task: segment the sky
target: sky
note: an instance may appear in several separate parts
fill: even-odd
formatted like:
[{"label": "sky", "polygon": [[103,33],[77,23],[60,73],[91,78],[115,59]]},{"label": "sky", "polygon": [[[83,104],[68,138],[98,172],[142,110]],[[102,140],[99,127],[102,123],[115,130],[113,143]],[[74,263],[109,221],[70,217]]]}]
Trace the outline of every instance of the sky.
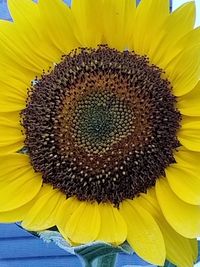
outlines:
[{"label": "sky", "polygon": [[[196,24],[198,26],[200,26],[200,0],[195,0],[196,4],[197,11]],[[190,0],[173,0],[173,9],[175,9],[182,4],[189,1]]]}]

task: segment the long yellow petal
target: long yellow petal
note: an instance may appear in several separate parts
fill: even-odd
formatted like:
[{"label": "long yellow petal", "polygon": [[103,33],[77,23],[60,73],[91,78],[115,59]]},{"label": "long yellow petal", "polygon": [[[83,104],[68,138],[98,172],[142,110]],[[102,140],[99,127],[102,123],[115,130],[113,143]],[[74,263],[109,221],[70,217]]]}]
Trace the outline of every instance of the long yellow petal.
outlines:
[{"label": "long yellow petal", "polygon": [[191,248],[192,249],[192,253],[194,261],[195,264],[196,262],[196,260],[198,256],[198,240],[196,239],[189,239]]},{"label": "long yellow petal", "polygon": [[[24,55],[22,55],[23,57],[28,55],[32,57],[32,61],[34,65],[39,67],[38,71],[42,66],[42,69],[48,68],[49,64],[55,62],[61,55],[59,52],[49,39],[46,34],[47,29],[44,20],[44,14],[41,14],[37,4],[30,0],[8,0],[8,7],[10,11],[12,17],[14,21],[13,26],[14,29],[11,36],[9,36],[10,39],[14,38],[14,43],[16,46],[21,45],[22,50]],[[25,53],[29,51],[29,54]]]},{"label": "long yellow petal", "polygon": [[165,59],[166,64],[168,62],[180,53],[180,52],[185,50],[186,49],[193,47],[197,45],[199,45],[200,41],[200,27],[193,29],[187,33],[187,34],[182,37],[169,48],[171,49],[167,49],[165,52],[165,56],[166,60]]},{"label": "long yellow petal", "polygon": [[141,257],[145,260],[153,264],[158,265],[163,265],[165,260],[166,255],[164,242],[163,237],[157,224],[153,218],[143,207],[139,205],[137,199],[132,201],[124,201],[120,207],[120,212],[124,218],[127,224],[128,230],[127,240],[135,252]]},{"label": "long yellow petal", "polygon": [[13,152],[16,152],[16,150],[14,150],[16,148],[16,144],[18,144],[20,150],[23,146],[24,137],[22,134],[22,128],[20,124],[20,120],[19,115],[17,112],[12,112],[14,113],[0,113],[0,147],[4,147],[5,151],[5,155],[7,153],[6,148],[11,146],[12,145],[13,145]]},{"label": "long yellow petal", "polygon": [[157,36],[152,43],[149,51],[149,55],[153,63],[165,69],[165,67],[170,60],[171,60],[171,56],[165,56],[167,55],[173,54],[174,48],[174,44],[179,40],[185,35],[193,29],[195,21],[195,2],[190,2],[183,5],[170,14],[166,19],[161,27],[160,33]]},{"label": "long yellow petal", "polygon": [[199,151],[200,153],[200,117],[190,117],[186,119],[188,120],[182,120],[182,126],[178,133],[178,138],[182,145],[186,147],[188,149],[194,151]]},{"label": "long yellow petal", "polygon": [[104,1],[103,16],[102,15],[103,33],[103,41],[111,47],[121,50],[125,49],[129,46],[130,49],[130,46],[128,43],[129,39],[132,37],[134,29],[135,29],[134,24],[135,17],[136,7],[135,1],[131,0],[112,0],[110,1]]},{"label": "long yellow petal", "polygon": [[30,87],[31,83],[24,75],[16,76],[18,75],[18,71],[14,76],[13,74],[15,73],[8,73],[5,69],[3,74],[1,71],[0,76],[0,86],[1,84],[0,90],[0,94],[3,95],[7,95],[7,94],[12,97],[13,95],[17,99],[24,101],[24,100],[27,96],[27,88]]},{"label": "long yellow petal", "polygon": [[4,65],[2,66],[0,62],[0,112],[6,112],[19,111],[25,108],[27,95],[27,89],[30,87],[31,83],[32,75],[31,77],[27,75],[20,70],[19,70],[18,66],[13,67],[13,65],[8,65],[10,64]]},{"label": "long yellow petal", "polygon": [[56,48],[63,54],[69,53],[71,50],[80,46],[79,42],[77,40],[74,35],[73,29],[74,23],[71,10],[63,1],[59,0],[49,0],[48,2],[45,0],[41,0],[38,2],[38,6],[44,20],[45,26],[45,34],[47,34],[49,39]]},{"label": "long yellow petal", "polygon": [[158,224],[163,235],[166,248],[166,258],[171,262],[177,266],[186,267],[193,267],[193,263],[195,262],[197,258],[196,249],[196,240],[192,240],[184,237],[177,233],[168,223],[165,219],[160,208],[156,198],[155,189],[153,188],[146,193],[148,194],[141,194],[140,198],[138,199],[140,203],[143,207],[145,209],[151,214]]},{"label": "long yellow petal", "polygon": [[5,147],[0,147],[0,156],[2,156],[14,153],[17,151],[21,150],[22,149],[22,145],[21,141],[19,142],[14,144],[8,145],[7,144],[6,149],[5,151]]},{"label": "long yellow petal", "polygon": [[26,104],[25,100],[17,98],[17,95],[13,94],[12,95],[8,93],[0,93],[0,112],[8,112],[19,111],[25,108]]},{"label": "long yellow petal", "polygon": [[75,198],[73,197],[71,197],[67,199],[64,199],[60,206],[56,215],[56,224],[58,228],[60,233],[62,234],[64,238],[70,242],[72,242],[71,241],[67,235],[67,233],[65,230],[66,225],[69,219],[79,206],[80,206],[81,202],[82,201],[79,201]]},{"label": "long yellow petal", "polygon": [[0,212],[12,210],[22,206],[34,198],[41,188],[42,180],[40,175],[35,173],[31,165],[30,165],[28,156],[23,155],[19,154],[13,154],[9,155],[0,157]]},{"label": "long yellow petal", "polygon": [[117,208],[113,207],[113,205],[109,203],[101,203],[103,204],[99,204],[99,208],[101,220],[100,231],[97,238],[95,239],[99,240],[117,245],[121,244],[126,240],[127,236],[127,226],[123,218],[119,212]]},{"label": "long yellow petal", "polygon": [[[41,59],[36,60],[34,55],[34,51],[30,50],[27,46],[20,38],[20,33],[18,33],[15,24],[7,21],[0,21],[0,29],[1,27],[0,36],[0,51],[1,59],[2,59],[0,64],[5,63],[14,65],[20,69],[25,72],[27,72],[34,77],[42,72],[42,71],[47,65],[47,63],[44,59],[44,62],[41,62]],[[30,41],[26,35],[27,41],[28,39],[30,43]],[[36,50],[37,52],[37,47]]]},{"label": "long yellow petal", "polygon": [[5,93],[5,90],[4,93],[1,93],[0,91],[0,112],[8,112],[19,111],[25,108],[26,104],[25,100],[27,99],[19,98],[18,99],[17,94],[9,94],[9,92]]},{"label": "long yellow petal", "polygon": [[29,167],[30,165],[28,156],[27,156],[20,154],[15,153],[10,155],[2,156],[0,159],[0,181],[15,180],[21,172],[24,172],[24,168]]},{"label": "long yellow petal", "polygon": [[133,41],[132,39],[133,44],[131,48],[137,53],[144,55],[148,54],[150,48],[153,42],[154,43],[156,39],[157,41],[159,34],[160,36],[160,29],[164,21],[165,21],[169,14],[169,1],[167,0],[156,0],[158,1],[150,0],[142,0],[139,4],[136,10],[135,20],[134,23],[134,30],[132,34],[133,36]]},{"label": "long yellow petal", "polygon": [[31,86],[31,82],[35,77],[35,73],[29,71],[22,67],[17,63],[12,62],[12,64],[11,65],[11,60],[6,57],[5,53],[1,53],[1,59],[2,59],[0,63],[0,78],[1,88],[0,90],[3,90],[2,86],[6,86],[10,92],[15,92],[15,89],[18,89],[17,95],[27,95],[27,88]]},{"label": "long yellow petal", "polygon": [[169,185],[176,195],[184,201],[194,205],[200,205],[200,168],[199,163],[200,153],[196,152],[194,152],[184,149],[182,149],[176,153],[175,158],[177,163],[172,165],[166,169],[166,175]]},{"label": "long yellow petal", "polygon": [[[30,88],[31,80],[35,78],[36,73],[25,68],[19,65],[20,61],[14,62],[13,58],[15,58],[15,52],[13,56],[11,51],[8,47],[8,45],[5,41],[4,45],[6,46],[5,50],[0,43],[0,55],[1,59],[0,66],[0,112],[4,112],[19,111],[25,108],[26,103],[25,103],[27,92],[27,88]],[[9,43],[15,44],[14,39]],[[0,36],[0,40],[3,40],[3,37]],[[23,48],[20,48],[21,53],[22,52]],[[0,35],[3,33],[1,29]],[[4,25],[2,28],[5,30]]]},{"label": "long yellow petal", "polygon": [[191,116],[200,116],[200,104],[199,106],[200,100],[200,82],[198,82],[194,89],[188,93],[178,98],[177,109],[182,113],[180,114]]},{"label": "long yellow petal", "polygon": [[185,50],[179,54],[169,62],[165,68],[164,68],[166,72],[166,76],[169,80],[171,83],[173,87],[173,91],[174,95],[179,96],[183,95],[189,92],[195,87],[198,82],[200,78],[200,55],[199,51],[200,49],[200,45],[193,47]]},{"label": "long yellow petal", "polygon": [[101,43],[102,35],[102,15],[103,7],[102,5],[103,1],[101,0],[80,0],[82,1],[77,0],[73,0],[71,6],[71,10],[75,20],[73,23],[74,32],[76,37],[79,41],[81,45],[81,46],[90,47],[95,47],[99,44]]},{"label": "long yellow petal", "polygon": [[101,221],[98,205],[95,201],[94,203],[83,202],[74,212],[69,219],[66,224],[65,231],[66,234],[72,242],[79,243],[88,243],[93,241],[97,238],[100,228],[100,219]]},{"label": "long yellow petal", "polygon": [[35,198],[26,204],[16,209],[3,212],[0,212],[0,222],[3,223],[13,223],[21,221],[25,218],[26,214],[27,214],[34,203],[35,199]]},{"label": "long yellow petal", "polygon": [[[25,97],[25,93],[27,93],[27,88],[29,88],[32,80],[35,79],[36,73],[27,69],[26,69],[13,61],[12,58],[8,58],[4,52],[0,51],[1,60],[0,65],[0,83],[1,87],[0,90],[3,98],[4,97],[5,98],[7,94],[6,92],[8,89],[8,93],[12,94],[11,97],[14,98],[17,103],[21,98],[22,97],[22,102],[24,98]],[[23,102],[18,103],[23,107],[22,103]],[[22,96],[22,91],[24,93]],[[7,98],[8,102],[9,104],[9,98],[8,100]],[[10,110],[6,110],[4,112],[8,111]],[[15,90],[17,89],[18,91]]]},{"label": "long yellow petal", "polygon": [[182,235],[188,238],[195,238],[199,236],[200,234],[200,206],[195,205],[191,205],[185,202],[184,202],[176,196],[173,192],[165,179],[159,179],[156,183],[156,193],[158,200],[160,206],[165,217],[168,222],[175,230],[176,231]]},{"label": "long yellow petal", "polygon": [[49,185],[43,184],[43,186],[40,191],[39,195],[38,195],[34,204],[26,215],[22,223],[23,227],[29,230],[38,231],[47,229],[55,225],[56,223],[56,214],[61,203],[62,203],[64,196],[62,193],[57,190],[53,189],[53,187]]},{"label": "long yellow petal", "polygon": [[176,167],[169,167],[166,171],[166,176],[168,180],[170,186],[176,195],[184,201],[194,205],[200,205],[200,177],[197,176],[199,175],[193,171],[195,170],[189,170],[182,168],[183,169]]}]

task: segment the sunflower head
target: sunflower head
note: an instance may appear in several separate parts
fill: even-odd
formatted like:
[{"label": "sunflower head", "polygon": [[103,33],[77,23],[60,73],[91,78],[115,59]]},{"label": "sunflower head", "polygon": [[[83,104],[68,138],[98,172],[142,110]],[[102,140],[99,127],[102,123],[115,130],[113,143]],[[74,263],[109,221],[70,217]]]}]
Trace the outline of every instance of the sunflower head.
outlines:
[{"label": "sunflower head", "polygon": [[134,0],[105,1],[101,0],[73,0],[70,8],[60,0],[41,0],[37,3],[27,0],[9,0],[8,4],[14,22],[1,22],[0,39],[0,48],[2,60],[0,64],[0,78],[2,85],[0,92],[0,152],[0,221],[22,221],[22,225],[29,230],[44,230],[56,225],[63,236],[71,243],[82,244],[94,241],[102,241],[117,245],[127,240],[139,256],[154,264],[162,265],[166,258],[180,267],[190,267],[196,259],[197,243],[195,239],[200,233],[200,198],[199,159],[200,143],[199,139],[200,119],[199,101],[200,97],[198,80],[200,76],[200,29],[194,29],[194,20],[195,8],[194,3],[189,3],[170,13],[168,0],[142,0],[138,6]]},{"label": "sunflower head", "polygon": [[[34,170],[43,174],[43,181],[51,184],[65,193],[68,198],[73,196],[85,201],[110,202],[117,205],[125,199],[132,199],[155,184],[156,179],[163,175],[166,167],[175,162],[173,152],[179,145],[176,135],[179,126],[181,115],[176,108],[176,98],[172,95],[170,82],[162,77],[163,71],[150,63],[146,57],[136,55],[134,52],[126,51],[121,52],[105,46],[100,46],[96,49],[90,49],[84,48],[77,50],[66,56],[51,71],[35,81],[30,90],[26,108],[21,112],[22,124],[25,130],[25,142]],[[170,124],[170,133],[168,129]]]}]

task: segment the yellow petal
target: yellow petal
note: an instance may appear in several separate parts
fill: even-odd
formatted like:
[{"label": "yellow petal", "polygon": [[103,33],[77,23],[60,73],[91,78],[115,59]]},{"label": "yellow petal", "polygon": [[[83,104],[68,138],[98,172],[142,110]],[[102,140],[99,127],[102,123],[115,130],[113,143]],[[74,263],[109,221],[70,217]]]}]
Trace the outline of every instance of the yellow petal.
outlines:
[{"label": "yellow petal", "polygon": [[166,171],[166,176],[168,180],[169,184],[171,188],[178,197],[184,201],[194,205],[200,205],[200,178],[197,173],[194,172],[194,170],[188,170],[183,168],[179,168],[178,164],[176,168],[176,166],[169,167]]},{"label": "yellow petal", "polygon": [[11,96],[9,96],[8,92],[6,95],[5,93],[3,94],[0,93],[0,112],[8,112],[19,111],[25,108],[26,103],[25,102],[25,98],[23,102],[22,100],[17,98],[15,95]]},{"label": "yellow petal", "polygon": [[15,153],[10,155],[2,156],[0,159],[0,181],[15,180],[20,174],[24,172],[24,168],[29,167],[30,165],[28,156],[27,156],[20,154]]},{"label": "yellow petal", "polygon": [[200,82],[198,82],[194,89],[188,93],[178,98],[177,109],[182,113],[180,114],[191,116],[200,116],[200,104],[199,106],[200,100]]},{"label": "yellow petal", "polygon": [[[3,53],[2,55],[0,50],[1,61],[0,64],[0,86],[1,84],[0,91],[0,105],[0,111],[2,112],[6,112],[20,110],[24,108],[25,106],[25,101],[27,94],[27,90],[30,86],[31,82],[31,80],[35,78],[35,73],[32,72],[32,73],[28,71],[23,68],[21,68],[19,64],[14,64],[12,60],[8,60]],[[7,103],[7,105],[12,107],[6,108],[6,103]],[[13,105],[14,107],[11,106]]]},{"label": "yellow petal", "polygon": [[83,202],[74,212],[69,219],[66,224],[65,231],[66,234],[72,242],[79,243],[88,243],[93,241],[97,238],[100,228],[100,215],[98,205],[95,201],[94,203]]},{"label": "yellow petal", "polygon": [[193,263],[196,261],[197,255],[195,252],[196,248],[195,244],[195,240],[191,240],[182,236],[175,231],[168,223],[163,216],[156,198],[156,196],[154,188],[150,190],[149,190],[147,194],[141,194],[141,197],[139,199],[140,203],[143,207],[145,209],[151,214],[158,224],[162,233],[164,240],[166,248],[166,258],[171,262],[177,266],[186,267],[193,267]]},{"label": "yellow petal", "polygon": [[10,61],[5,57],[4,53],[2,53],[0,57],[5,58],[4,60],[0,62],[0,75],[1,91],[3,90],[2,86],[6,86],[6,87],[11,93],[15,93],[18,95],[26,96],[27,94],[27,88],[30,87],[31,81],[31,80],[35,78],[32,73],[26,70],[18,64],[14,63],[10,65]]},{"label": "yellow petal", "polygon": [[[22,134],[22,128],[20,124],[20,117],[18,113],[16,112],[12,112],[14,113],[1,113],[0,116],[0,147],[4,147],[5,151],[5,155],[7,153],[6,148],[7,150],[7,146],[9,146],[13,145],[13,149],[15,149],[17,144],[19,145],[19,149],[21,149],[23,146],[24,137]],[[16,152],[16,150],[13,150],[13,152]]]},{"label": "yellow petal", "polygon": [[43,186],[40,191],[39,195],[37,197],[35,202],[32,206],[22,222],[22,226],[28,230],[37,231],[48,229],[56,224],[56,214],[61,203],[62,203],[64,196],[64,194],[63,194],[57,190],[53,189],[53,187],[49,185],[43,184]]},{"label": "yellow petal", "polygon": [[77,0],[73,0],[71,6],[71,10],[75,20],[73,23],[74,32],[81,45],[87,47],[95,47],[99,44],[101,43],[102,33],[102,10],[103,12],[102,0],[80,0],[82,1]]},{"label": "yellow petal", "polygon": [[16,209],[11,210],[3,212],[0,212],[0,222],[3,223],[13,223],[18,222],[23,220],[26,215],[29,211],[33,204],[34,204],[35,198],[26,204]]},{"label": "yellow petal", "polygon": [[179,96],[183,95],[191,91],[196,85],[197,84],[200,77],[200,56],[199,49],[200,51],[200,47],[199,45],[194,47],[186,49],[170,61],[165,68],[164,68],[166,72],[166,76],[169,80],[171,83],[173,87],[173,91],[174,95]]},{"label": "yellow petal", "polygon": [[169,185],[176,195],[184,201],[194,205],[200,205],[200,168],[199,163],[200,153],[190,151],[182,149],[176,153],[175,158],[177,163],[172,165],[166,169],[166,175]]},{"label": "yellow petal", "polygon": [[44,68],[45,64],[40,64],[40,60],[36,61],[34,61],[34,51],[31,51],[24,43],[20,38],[20,34],[17,34],[17,30],[14,23],[13,23],[6,21],[0,21],[0,29],[1,27],[0,36],[0,49],[1,61],[0,66],[2,66],[2,64],[6,64],[17,67],[23,72],[27,72],[32,78],[41,73],[41,72]]},{"label": "yellow petal", "polygon": [[12,17],[14,21],[13,26],[12,32],[12,36],[8,36],[10,40],[14,40],[14,44],[18,47],[23,47],[22,52],[23,50],[22,57],[27,57],[31,55],[33,65],[39,70],[44,69],[48,69],[49,64],[53,62],[57,59],[60,54],[52,43],[47,37],[46,33],[47,29],[44,20],[45,15],[40,13],[39,6],[31,0],[8,0],[8,6]]},{"label": "yellow petal", "polygon": [[76,198],[72,197],[71,198],[65,199],[63,201],[58,209],[58,211],[56,215],[56,224],[59,230],[59,231],[63,236],[66,240],[69,240],[66,231],[65,233],[65,228],[67,223],[69,219],[79,206],[80,206],[81,202],[82,201],[78,201]]},{"label": "yellow petal", "polygon": [[158,1],[150,0],[142,0],[137,7],[134,24],[133,39],[133,47],[132,47],[135,52],[143,55],[148,54],[151,45],[159,38],[160,32],[160,28],[162,25],[165,19],[168,17],[169,13],[169,1],[167,0],[156,0]]},{"label": "yellow petal", "polygon": [[28,26],[33,32],[34,35],[36,31],[37,35],[39,29],[35,27],[34,23],[36,23],[35,19],[38,17],[39,13],[38,14],[37,4],[30,0],[8,0],[8,7],[11,14],[12,20],[13,18],[14,23],[23,24],[26,22],[26,25],[23,27]]},{"label": "yellow petal", "polygon": [[143,208],[138,204],[137,199],[132,201],[124,201],[120,207],[120,212],[125,220],[127,224],[128,230],[127,240],[135,252],[141,257],[145,260],[153,264],[158,265],[163,265],[166,257],[165,251],[165,247],[163,237],[157,224],[151,215]]},{"label": "yellow petal", "polygon": [[164,22],[161,28],[160,32],[157,36],[152,42],[149,53],[149,55],[153,63],[165,69],[165,67],[171,59],[171,54],[173,55],[174,48],[174,44],[186,34],[193,29],[195,21],[195,2],[188,2],[177,9],[168,16]]},{"label": "yellow petal", "polygon": [[[8,112],[19,111],[25,108],[26,102],[25,103],[26,98],[24,97],[19,97],[18,98],[17,93],[11,93],[8,91],[3,91],[5,92],[0,92],[0,112]],[[3,86],[3,90],[5,90],[8,88],[4,87]]]},{"label": "yellow petal", "polygon": [[17,143],[9,145],[6,146],[6,150],[5,147],[1,147],[0,145],[0,157],[6,155],[14,153],[22,149],[22,143],[20,142]]},{"label": "yellow petal", "polygon": [[45,34],[47,34],[49,39],[56,48],[60,51],[65,54],[70,52],[73,49],[80,46],[80,45],[76,39],[73,32],[73,21],[71,9],[62,1],[60,0],[49,0],[47,4],[47,0],[39,0],[38,5],[39,9],[43,17],[45,25]]},{"label": "yellow petal", "polygon": [[167,60],[166,62],[168,62],[173,58],[176,56],[182,51],[188,48],[195,47],[193,46],[199,45],[200,41],[200,27],[197,28],[193,29],[187,33],[187,34],[182,37],[175,43],[174,42],[173,46],[169,48],[171,49],[167,49],[167,51],[165,51],[165,56]]},{"label": "yellow petal", "polygon": [[198,240],[196,239],[189,239],[191,248],[192,248],[192,253],[193,251],[192,255],[193,255],[194,262],[195,264],[198,256]]},{"label": "yellow petal", "polygon": [[195,238],[199,236],[200,234],[200,206],[193,205],[187,204],[189,203],[184,202],[175,195],[169,186],[165,179],[159,179],[156,183],[156,193],[158,200],[160,206],[165,217],[168,222],[175,230],[176,231],[182,235],[189,238]]},{"label": "yellow petal", "polygon": [[[0,56],[2,60],[1,59],[0,66],[0,112],[9,112],[18,111],[18,112],[25,108],[26,104],[27,93],[27,89],[30,87],[31,81],[35,76],[35,74],[29,72],[23,68],[20,67],[19,64],[14,64],[12,60],[7,60],[7,58],[5,58],[5,55],[1,54],[2,51],[0,51]],[[4,63],[1,61],[5,61]]]},{"label": "yellow petal", "polygon": [[39,191],[42,183],[41,175],[35,173],[31,165],[30,165],[28,156],[23,155],[19,154],[13,154],[9,155],[0,157],[0,212],[5,211],[12,210],[22,206],[34,198]]},{"label": "yellow petal", "polygon": [[187,149],[195,151],[200,151],[200,116],[199,118],[195,117],[194,119],[191,117],[190,116],[188,120],[182,120],[182,127],[179,131],[178,134],[178,138],[182,145],[186,147]]},{"label": "yellow petal", "polygon": [[26,104],[27,92],[27,88],[29,88],[31,83],[29,79],[25,75],[25,74],[18,70],[17,66],[15,71],[12,65],[12,67],[7,65],[7,66],[0,67],[0,112],[5,112],[20,111],[25,108]]},{"label": "yellow petal", "polygon": [[[179,234],[179,238],[177,238],[177,235],[173,234],[177,232],[173,231],[175,232],[168,232],[167,234],[169,235],[168,244],[165,245],[169,247],[169,252],[166,259],[177,266],[186,267],[194,267],[195,262],[196,264],[197,257],[197,253],[194,253],[197,251],[198,245],[197,240],[195,239],[189,239],[185,238],[180,235]],[[195,243],[195,247],[191,244],[194,243]],[[172,233],[173,235],[174,238],[173,239],[172,237]],[[172,246],[172,241],[174,244]],[[173,242],[172,239],[175,241]],[[175,243],[175,247],[174,245]]]},{"label": "yellow petal", "polygon": [[66,223],[71,216],[80,205],[81,203],[81,201],[79,201],[75,198],[74,197],[70,197],[70,198],[64,200],[62,204],[59,208],[58,211],[56,218],[57,218],[57,224],[60,225],[65,226],[66,224]]},{"label": "yellow petal", "polygon": [[100,231],[97,238],[95,239],[99,240],[117,245],[121,244],[126,240],[127,236],[127,226],[123,218],[119,212],[117,208],[113,207],[113,205],[108,203],[101,203],[103,204],[99,204],[99,208],[101,220]]},{"label": "yellow petal", "polygon": [[128,47],[128,40],[132,37],[134,26],[135,13],[136,9],[135,1],[131,0],[113,0],[109,1],[104,1],[103,16],[102,15],[103,33],[103,41],[111,47],[115,48],[120,50],[125,49]]},{"label": "yellow petal", "polygon": [[[0,75],[0,82],[1,86],[0,93],[3,95],[15,96],[16,99],[19,99],[23,101],[24,103],[24,100],[27,96],[27,88],[30,87],[30,81],[23,75],[21,75],[17,77],[16,74],[14,75],[13,75],[14,73],[9,73],[7,69],[6,71],[4,68],[4,73],[1,72]],[[18,76],[18,71],[17,73]]]}]

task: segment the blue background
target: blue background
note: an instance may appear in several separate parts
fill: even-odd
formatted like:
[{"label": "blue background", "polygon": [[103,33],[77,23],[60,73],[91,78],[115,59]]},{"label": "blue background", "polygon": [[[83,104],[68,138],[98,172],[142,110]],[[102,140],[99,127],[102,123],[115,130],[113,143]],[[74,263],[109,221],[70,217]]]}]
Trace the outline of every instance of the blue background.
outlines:
[{"label": "blue background", "polygon": [[[56,246],[54,243],[45,243],[40,239],[32,235],[14,224],[0,224],[0,267],[59,267],[82,267],[80,261],[76,256],[69,254],[65,251]],[[132,256],[125,254],[121,253],[118,257],[116,267],[129,266],[133,266],[133,263],[147,266],[144,262],[134,255]]]}]

